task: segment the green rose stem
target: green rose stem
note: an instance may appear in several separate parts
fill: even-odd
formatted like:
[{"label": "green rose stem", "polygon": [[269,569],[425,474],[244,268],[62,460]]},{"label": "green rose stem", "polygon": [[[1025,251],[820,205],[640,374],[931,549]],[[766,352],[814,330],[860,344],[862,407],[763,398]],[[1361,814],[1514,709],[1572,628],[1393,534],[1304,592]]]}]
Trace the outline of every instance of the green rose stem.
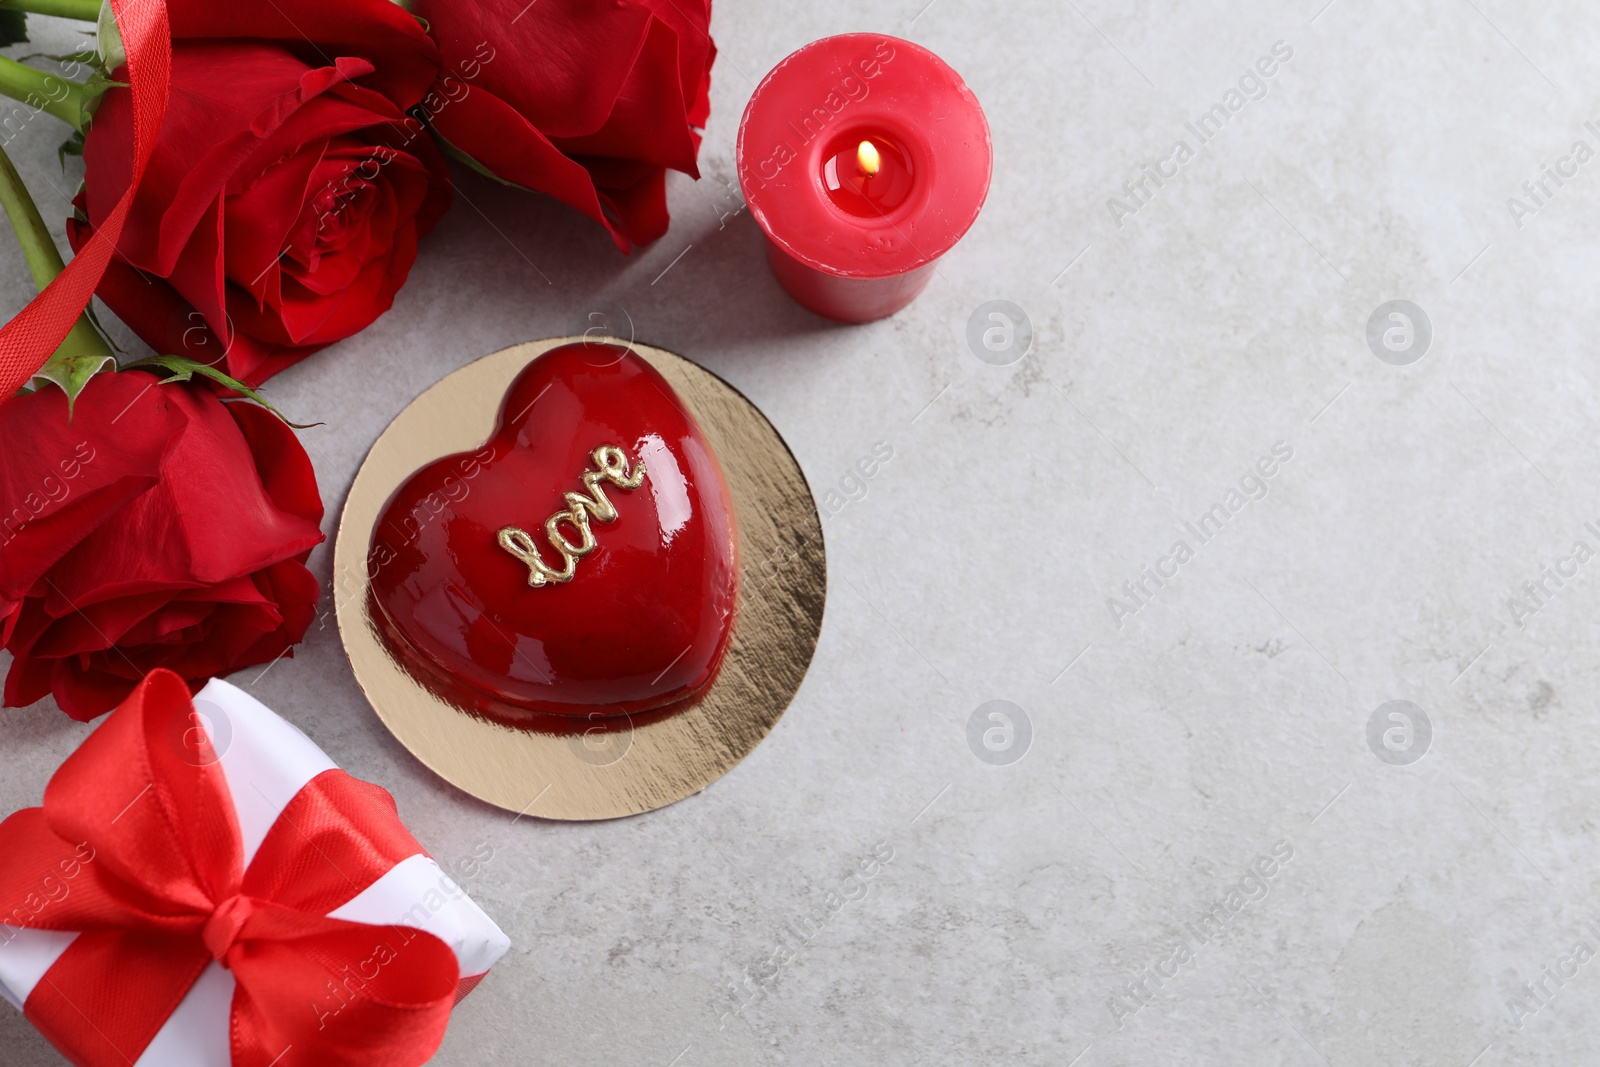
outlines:
[{"label": "green rose stem", "polygon": [[[41,292],[64,268],[64,262],[44,223],[36,205],[6,153],[0,147],[0,203],[13,228],[37,287]],[[70,404],[90,376],[115,362],[111,348],[92,323],[86,310],[78,318],[62,343],[37,374],[61,385],[68,395]]]},{"label": "green rose stem", "polygon": [[81,132],[85,124],[84,108],[88,98],[85,86],[59,75],[40,70],[7,57],[0,57],[0,93],[18,100],[65,122]]},{"label": "green rose stem", "polygon": [[101,5],[100,0],[0,0],[0,10],[8,10],[90,21],[95,21],[98,17]]}]

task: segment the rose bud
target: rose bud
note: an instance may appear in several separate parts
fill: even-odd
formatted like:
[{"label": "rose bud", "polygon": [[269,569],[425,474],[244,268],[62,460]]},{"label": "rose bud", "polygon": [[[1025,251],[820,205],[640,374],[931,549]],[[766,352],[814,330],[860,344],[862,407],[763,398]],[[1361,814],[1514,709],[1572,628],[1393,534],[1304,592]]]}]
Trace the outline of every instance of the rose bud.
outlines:
[{"label": "rose bud", "polygon": [[709,110],[709,73],[716,51],[708,32],[711,0],[538,0],[415,0],[414,12],[427,22],[441,49],[441,79],[420,110],[445,142],[500,179],[552,195],[606,226],[621,250],[662,237],[669,223],[665,193],[665,167],[699,178],[696,156]]},{"label": "rose bud", "polygon": [[[210,363],[252,386],[320,348],[358,332],[390,307],[414,260],[418,242],[450,203],[449,170],[423,124],[406,115],[437,77],[437,50],[415,19],[389,0],[282,0],[265,6],[217,4],[210,0],[167,0],[174,35],[170,100],[151,160],[98,296],[154,350]],[[123,195],[132,167],[132,107],[128,90],[116,87],[102,97],[84,143],[85,184],[67,234],[76,250]]]},{"label": "rose bud", "polygon": [[211,676],[275,660],[301,639],[312,619],[320,587],[303,562],[321,540],[322,505],[309,459],[288,425],[252,402],[224,403],[208,385],[158,382],[149,372],[95,374],[77,397],[69,419],[66,394],[52,386],[0,402],[0,439],[8,442],[0,474],[0,641],[14,656],[4,684],[5,706],[24,706],[52,693],[63,712],[83,722],[109,711],[152,669],[168,667],[196,689]]}]

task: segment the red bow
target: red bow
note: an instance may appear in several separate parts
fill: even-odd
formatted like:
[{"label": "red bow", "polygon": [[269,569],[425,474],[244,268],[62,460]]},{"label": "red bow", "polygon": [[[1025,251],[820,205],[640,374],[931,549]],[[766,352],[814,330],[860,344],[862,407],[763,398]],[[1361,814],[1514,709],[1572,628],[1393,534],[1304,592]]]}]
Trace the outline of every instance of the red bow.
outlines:
[{"label": "red bow", "polygon": [[44,806],[18,812],[0,824],[0,923],[81,933],[42,978],[24,1005],[28,1019],[80,1067],[131,1067],[206,967],[216,959],[236,980],[230,1024],[233,1067],[409,1067],[426,1062],[441,1042],[456,995],[458,964],[452,949],[433,935],[402,926],[373,926],[325,917],[420,848],[400,822],[391,796],[335,769],[316,776],[281,812],[248,868],[228,786],[204,733],[190,728],[194,713],[186,683],[169,671],[157,670],[65,761],[46,788]]},{"label": "red bow", "polygon": [[89,241],[57,277],[0,331],[0,403],[9,397],[49,360],[89,302],[111,259],[157,139],[169,97],[171,52],[169,23],[164,0],[110,0],[127,58],[127,76],[134,114],[134,164],[129,186]]}]

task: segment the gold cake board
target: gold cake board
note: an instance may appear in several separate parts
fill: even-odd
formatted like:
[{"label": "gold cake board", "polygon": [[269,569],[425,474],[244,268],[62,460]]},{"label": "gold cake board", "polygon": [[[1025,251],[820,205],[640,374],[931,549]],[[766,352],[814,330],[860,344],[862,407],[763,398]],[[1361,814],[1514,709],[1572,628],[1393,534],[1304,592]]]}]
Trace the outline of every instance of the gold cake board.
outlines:
[{"label": "gold cake board", "polygon": [[695,417],[722,464],[733,503],[740,547],[738,607],[731,644],[714,686],[679,713],[643,724],[565,735],[513,729],[460,710],[419,680],[391,654],[371,615],[367,561],[371,530],[390,494],[417,469],[440,456],[477,449],[492,433],[503,394],[515,376],[537,355],[582,337],[563,337],[523,343],[486,356],[446,376],[406,407],[376,440],[352,483],[339,523],[334,558],[334,587],[340,632],[356,678],[383,723],[412,754],[453,785],[490,804],[529,816],[562,820],[602,820],[655,810],[699,791],[734,768],[776,725],[804,678],[819,637],[825,599],[826,569],[820,518],[800,467],[777,432],[753,404],[714,374],[671,352],[637,343],[628,345],[666,378]]}]

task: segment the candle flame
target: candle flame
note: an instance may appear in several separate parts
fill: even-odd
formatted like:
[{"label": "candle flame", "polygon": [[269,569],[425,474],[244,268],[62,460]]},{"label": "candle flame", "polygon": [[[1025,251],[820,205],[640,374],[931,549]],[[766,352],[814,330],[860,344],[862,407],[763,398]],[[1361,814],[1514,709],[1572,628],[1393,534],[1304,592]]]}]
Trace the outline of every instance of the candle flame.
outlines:
[{"label": "candle flame", "polygon": [[862,172],[869,177],[878,174],[881,167],[881,155],[871,141],[863,140],[858,147],[858,164]]}]

